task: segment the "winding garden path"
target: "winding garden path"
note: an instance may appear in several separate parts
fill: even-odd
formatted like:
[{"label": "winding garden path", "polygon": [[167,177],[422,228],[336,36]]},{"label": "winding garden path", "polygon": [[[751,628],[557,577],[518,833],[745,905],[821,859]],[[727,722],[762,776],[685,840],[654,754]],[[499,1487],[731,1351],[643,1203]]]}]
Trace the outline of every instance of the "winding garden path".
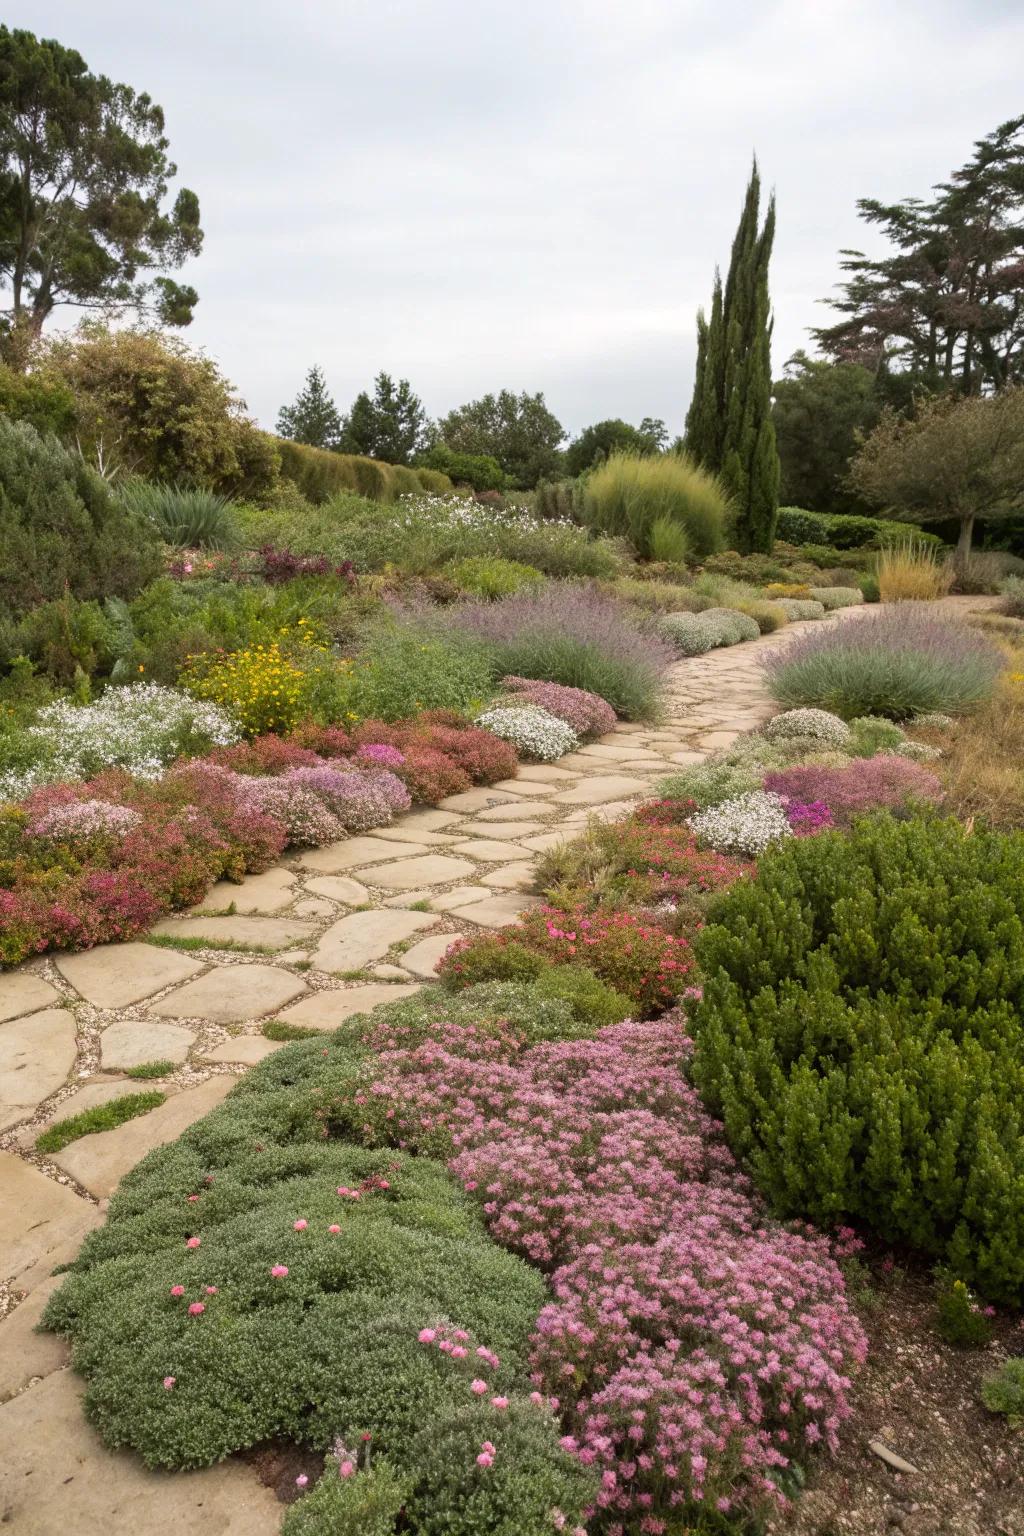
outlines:
[{"label": "winding garden path", "polygon": [[[117,1536],[174,1529],[176,1536],[277,1536],[282,1508],[240,1462],[175,1477],[146,1473],[134,1457],[107,1452],[81,1415],[81,1381],[68,1368],[64,1341],[32,1331],[57,1280],[51,1270],[73,1257],[84,1234],[98,1223],[119,1180],[148,1150],[173,1138],[218,1103],[245,1069],[281,1046],[259,1032],[268,1017],[330,1031],[345,1017],[422,986],[453,937],[510,923],[535,897],[529,895],[538,856],[596,816],[612,820],[631,810],[674,767],[696,761],[773,713],[758,666],[765,649],[808,627],[801,624],[775,636],[675,664],[667,674],[664,721],[656,727],[626,724],[552,766],[522,766],[518,778],[453,796],[436,809],[413,811],[388,828],[294,856],[239,885],[218,885],[195,912],[159,923],[154,936],[207,941],[195,950],[138,942],[46,958],[0,976],[0,1325],[0,1525],[23,1536],[63,1536],[66,1530]],[[48,1158],[34,1151],[36,1137],[47,1124],[150,1086],[167,1094],[164,1105],[115,1129],[83,1138]],[[142,1084],[124,1075],[124,1069],[154,1060],[173,1064],[165,1077]]]}]

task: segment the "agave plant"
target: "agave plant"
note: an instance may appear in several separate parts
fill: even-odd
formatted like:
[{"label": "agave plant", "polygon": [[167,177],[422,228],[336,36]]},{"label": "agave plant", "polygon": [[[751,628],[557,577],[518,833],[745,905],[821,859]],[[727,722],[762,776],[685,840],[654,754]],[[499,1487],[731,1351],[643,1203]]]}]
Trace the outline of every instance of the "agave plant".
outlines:
[{"label": "agave plant", "polygon": [[223,550],[236,544],[237,536],[230,499],[207,489],[174,485],[137,479],[124,484],[119,493],[123,504],[155,525],[162,540],[173,547]]}]

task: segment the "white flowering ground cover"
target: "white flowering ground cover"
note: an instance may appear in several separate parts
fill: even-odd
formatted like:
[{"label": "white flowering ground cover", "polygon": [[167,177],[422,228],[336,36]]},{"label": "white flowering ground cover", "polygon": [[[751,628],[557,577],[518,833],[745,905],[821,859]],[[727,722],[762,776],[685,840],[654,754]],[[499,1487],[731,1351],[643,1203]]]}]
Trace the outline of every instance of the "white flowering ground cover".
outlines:
[{"label": "white flowering ground cover", "polygon": [[513,745],[520,754],[544,762],[554,761],[579,746],[579,738],[569,725],[537,706],[491,708],[476,718],[474,723]]}]

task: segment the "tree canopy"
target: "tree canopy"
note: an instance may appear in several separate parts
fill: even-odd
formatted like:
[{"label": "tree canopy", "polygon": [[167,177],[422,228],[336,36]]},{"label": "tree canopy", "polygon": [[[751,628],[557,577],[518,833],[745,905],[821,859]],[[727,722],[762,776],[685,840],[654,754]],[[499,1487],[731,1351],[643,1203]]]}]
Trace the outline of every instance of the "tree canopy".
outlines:
[{"label": "tree canopy", "polygon": [[493,457],[515,487],[533,489],[540,480],[559,474],[562,463],[560,447],[566,436],[564,428],[546,405],[543,393],[517,395],[503,389],[498,395],[488,394],[449,413],[437,424],[441,439],[455,452]]},{"label": "tree canopy", "polygon": [[719,475],[734,506],[737,547],[743,552],[771,550],[778,507],[779,463],[771,411],[770,350],[772,323],[768,285],[768,269],[775,233],[775,195],[770,196],[764,222],[760,228],[760,176],[755,159],[734,241],[724,290],[716,270],[710,318],[697,313],[698,344],[695,386],[685,426],[685,448],[701,467]]},{"label": "tree canopy", "polygon": [[565,453],[565,469],[570,476],[577,476],[617,451],[651,455],[662,450],[667,438],[667,431],[663,420],[645,417],[639,428],[619,419],[608,419],[587,427],[570,444]]},{"label": "tree canopy", "polygon": [[10,291],[5,320],[9,355],[21,360],[56,306],[65,304],[87,309],[146,311],[168,325],[188,325],[199,295],[165,275],[199,252],[203,240],[197,195],[182,187],[169,209],[164,204],[176,168],[168,157],[162,109],[146,94],[91,73],[81,55],[52,40],[38,40],[31,32],[0,27],[0,279]]},{"label": "tree canopy", "polygon": [[908,371],[928,390],[954,389],[963,394],[976,394],[1024,380],[1024,114],[1008,121],[976,143],[974,155],[926,200],[914,197],[889,205],[867,197],[857,204],[863,219],[884,232],[891,250],[876,260],[857,250],[843,250],[841,296],[828,301],[844,318],[813,333],[823,349],[836,358]]},{"label": "tree canopy", "polygon": [[969,554],[976,517],[991,521],[1016,513],[1024,506],[1024,387],[1012,387],[994,396],[957,398],[949,395],[920,401],[914,418],[901,418],[888,408],[851,463],[850,484],[865,499],[902,518],[921,523],[959,520],[958,560],[964,561]]},{"label": "tree canopy", "polygon": [[431,435],[430,425],[420,399],[412,390],[408,380],[402,379],[396,384],[390,375],[383,371],[376,376],[373,398],[365,391],[358,395],[343,423],[338,445],[343,452],[371,457],[398,465],[408,465],[429,446]]},{"label": "tree canopy", "polygon": [[342,422],[333,399],[327,389],[323,370],[318,366],[313,366],[308,371],[304,385],[292,405],[282,407],[278,415],[277,430],[279,436],[307,445],[324,449],[338,449],[342,429]]},{"label": "tree canopy", "polygon": [[802,349],[787,361],[785,375],[773,385],[773,418],[781,469],[780,502],[821,512],[857,513],[865,511],[864,501],[847,486],[848,464],[858,445],[858,434],[867,433],[877,423],[883,404],[874,374],[859,364],[812,359]]}]

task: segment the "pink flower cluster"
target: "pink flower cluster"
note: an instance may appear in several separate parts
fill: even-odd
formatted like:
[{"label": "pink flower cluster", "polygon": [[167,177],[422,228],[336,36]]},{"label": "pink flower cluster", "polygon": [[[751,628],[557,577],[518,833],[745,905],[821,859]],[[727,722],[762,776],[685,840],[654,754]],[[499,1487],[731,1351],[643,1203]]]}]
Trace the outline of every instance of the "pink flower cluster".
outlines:
[{"label": "pink flower cluster", "polygon": [[[356,1096],[367,1138],[447,1155],[452,1172],[479,1201],[494,1237],[550,1272],[553,1300],[538,1317],[530,1362],[538,1397],[563,1413],[566,1448],[601,1472],[600,1504],[612,1529],[662,1530],[666,1514],[681,1518],[696,1505],[728,1511],[780,1499],[772,1475],[817,1442],[834,1448],[839,1425],[849,1415],[847,1370],[865,1356],[865,1337],[845,1298],[842,1276],[826,1239],[771,1223],[683,1072],[690,1045],[676,1016],[649,1023],[626,1022],[605,1028],[591,1042],[545,1042],[524,1051],[513,1034],[494,1036],[440,1022],[426,1045],[390,1048],[385,1030],[371,1078]],[[453,1334],[431,1327],[420,1340],[453,1352]]]},{"label": "pink flower cluster", "polygon": [[246,804],[285,823],[290,841],[319,846],[338,840],[348,832],[363,831],[389,823],[395,813],[409,809],[412,800],[403,783],[385,768],[372,771],[337,768],[325,762],[316,766],[298,766],[272,778],[236,776],[240,795]]},{"label": "pink flower cluster", "polygon": [[365,763],[389,769],[401,768],[406,761],[405,754],[395,747],[386,743],[370,743],[360,746],[355,755],[355,762],[360,763]]},{"label": "pink flower cluster", "polygon": [[97,838],[121,840],[142,824],[144,818],[140,812],[127,806],[92,798],[50,805],[33,816],[25,828],[26,834],[31,837],[52,840],[78,842]]},{"label": "pink flower cluster", "polygon": [[830,807],[822,801],[817,800],[809,802],[787,798],[784,802],[785,815],[795,836],[809,836],[834,825]]},{"label": "pink flower cluster", "polygon": [[894,754],[882,753],[869,758],[857,759],[838,767],[811,763],[797,764],[785,769],[767,773],[763,788],[786,799],[807,804],[816,802],[827,807],[836,825],[845,827],[856,815],[875,809],[895,809],[914,802],[938,803],[943,797],[941,782],[935,774],[920,764]]},{"label": "pink flower cluster", "polygon": [[509,693],[545,710],[570,726],[580,738],[607,734],[615,728],[617,716],[611,706],[597,694],[582,689],[510,675],[501,679],[501,686]]}]

